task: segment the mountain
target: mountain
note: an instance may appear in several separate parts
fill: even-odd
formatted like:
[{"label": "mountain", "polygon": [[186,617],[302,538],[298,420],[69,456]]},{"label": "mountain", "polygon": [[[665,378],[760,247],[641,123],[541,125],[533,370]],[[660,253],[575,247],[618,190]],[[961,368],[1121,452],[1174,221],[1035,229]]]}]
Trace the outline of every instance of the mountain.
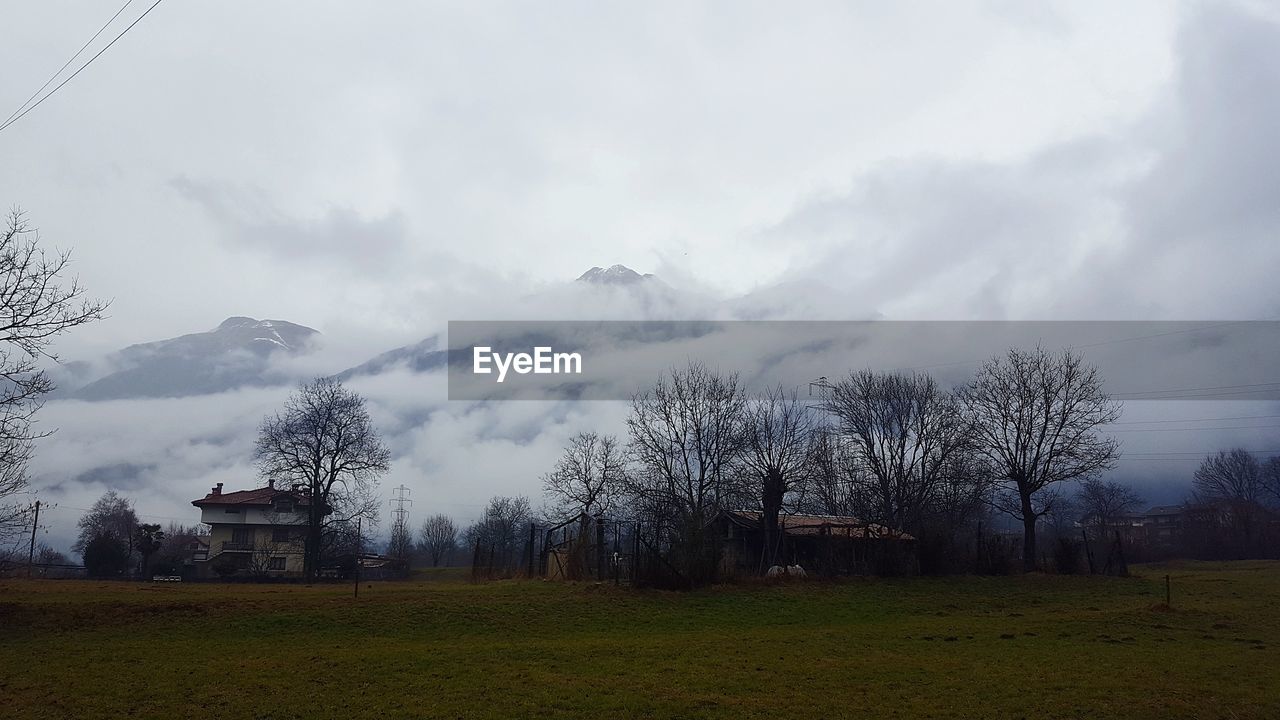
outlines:
[{"label": "mountain", "polygon": [[[513,309],[510,320],[550,318],[541,309],[556,308],[554,319],[647,320],[684,318],[689,299],[651,273],[642,274],[624,265],[616,264],[606,268],[595,266],[583,273],[573,283],[563,282],[524,298],[520,307]],[[449,361],[449,355],[439,336],[434,335],[419,342],[389,350],[361,364],[336,373],[333,377],[345,381],[356,377],[377,375],[397,368],[405,368],[417,373],[443,368]]]},{"label": "mountain", "polygon": [[641,274],[621,264],[615,264],[606,269],[597,266],[589,269],[577,278],[577,282],[607,285],[631,285],[657,279],[651,273]]},{"label": "mountain", "polygon": [[[286,321],[266,320],[238,316],[229,318],[212,330],[154,342],[130,346],[107,357],[102,363],[109,371],[69,392],[65,382],[74,373],[63,373],[61,396],[87,400],[100,400],[147,397],[177,397],[220,392],[241,387],[270,385],[292,381],[272,370],[272,360],[307,353],[320,334],[314,329]],[[72,367],[82,373],[83,366],[78,364]]]},{"label": "mountain", "polygon": [[[53,397],[89,400],[178,397],[216,393],[243,387],[259,387],[293,383],[296,379],[280,368],[276,360],[309,353],[320,334],[314,329],[282,320],[258,320],[247,316],[230,317],[213,330],[128,347],[93,362],[76,361],[58,366],[50,372],[59,388]],[[642,274],[618,263],[607,268],[592,267],[572,282],[561,283],[530,298],[525,308],[575,308],[589,315],[578,318],[572,315],[561,319],[687,319],[708,314],[704,303],[676,290],[651,273]],[[379,375],[402,367],[417,374],[445,367],[449,358],[441,336],[433,335],[418,342],[389,350],[332,375],[340,380]]]},{"label": "mountain", "polygon": [[344,382],[354,377],[376,375],[402,366],[414,372],[423,372],[444,366],[447,356],[447,351],[440,348],[439,335],[432,336],[415,344],[400,347],[384,352],[361,364],[336,374],[334,378]]}]

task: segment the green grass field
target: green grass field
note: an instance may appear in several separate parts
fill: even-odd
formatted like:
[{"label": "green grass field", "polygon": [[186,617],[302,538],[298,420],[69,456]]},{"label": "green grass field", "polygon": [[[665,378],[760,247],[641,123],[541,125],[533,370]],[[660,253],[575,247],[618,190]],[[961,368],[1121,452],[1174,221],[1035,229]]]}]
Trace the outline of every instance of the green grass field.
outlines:
[{"label": "green grass field", "polygon": [[[0,583],[0,717],[75,718],[770,717],[1280,718],[1280,563],[1246,562],[1142,567],[1129,579],[1054,576],[929,578],[713,588],[693,593],[634,592],[605,585],[512,581],[472,584],[426,573],[416,582],[374,583],[353,600],[351,586],[177,585],[11,580]],[[1172,575],[1173,608],[1163,608],[1165,573]]]}]

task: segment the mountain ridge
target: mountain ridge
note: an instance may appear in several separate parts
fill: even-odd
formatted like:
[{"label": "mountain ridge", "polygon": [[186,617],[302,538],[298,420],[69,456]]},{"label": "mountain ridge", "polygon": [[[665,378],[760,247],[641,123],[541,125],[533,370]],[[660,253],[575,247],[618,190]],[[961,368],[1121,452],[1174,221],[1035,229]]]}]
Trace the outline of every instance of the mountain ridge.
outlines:
[{"label": "mountain ridge", "polygon": [[320,333],[312,328],[283,320],[259,320],[244,316],[230,316],[212,330],[127,346],[104,359],[111,371],[59,394],[73,399],[106,400],[142,397],[178,397],[211,393],[248,386],[262,386],[275,384],[270,367],[271,358],[278,355],[300,355],[309,352]]}]

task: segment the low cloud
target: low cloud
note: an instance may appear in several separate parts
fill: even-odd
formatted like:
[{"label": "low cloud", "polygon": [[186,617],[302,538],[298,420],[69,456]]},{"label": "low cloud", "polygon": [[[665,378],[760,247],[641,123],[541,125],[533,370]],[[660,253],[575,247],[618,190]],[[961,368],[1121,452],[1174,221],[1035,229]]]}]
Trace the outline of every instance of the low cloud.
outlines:
[{"label": "low cloud", "polygon": [[379,216],[367,216],[350,207],[332,204],[313,217],[298,217],[285,212],[270,202],[269,195],[263,189],[208,180],[197,180],[183,176],[172,179],[169,184],[179,195],[202,208],[213,221],[227,242],[267,255],[283,264],[282,270],[287,271],[290,265],[301,262],[321,263],[342,262],[349,268],[371,273],[388,271],[407,253],[408,223],[403,213],[395,210]]}]

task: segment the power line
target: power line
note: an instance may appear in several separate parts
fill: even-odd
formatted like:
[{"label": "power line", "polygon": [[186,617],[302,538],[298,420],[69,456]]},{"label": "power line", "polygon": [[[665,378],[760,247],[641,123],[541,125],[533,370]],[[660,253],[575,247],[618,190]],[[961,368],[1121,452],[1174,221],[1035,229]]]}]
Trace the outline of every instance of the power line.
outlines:
[{"label": "power line", "polygon": [[[1211,456],[1221,451],[1217,450],[1212,451],[1192,452],[1162,452],[1140,453],[1125,453],[1124,457],[1143,458],[1155,458],[1169,456]],[[1280,450],[1246,450],[1240,449],[1240,451],[1251,454],[1266,455],[1280,454]]]},{"label": "power line", "polygon": [[1280,428],[1280,425],[1275,424],[1267,425],[1247,426],[1243,425],[1231,426],[1209,427],[1173,428],[1131,429],[1112,430],[1106,432],[1115,433],[1150,433],[1173,432],[1203,432],[1223,430],[1252,429],[1263,429]]},{"label": "power line", "polygon": [[1196,422],[1225,421],[1232,420],[1267,419],[1280,418],[1280,415],[1252,415],[1248,416],[1239,416],[1208,418],[1192,418],[1180,420],[1159,420],[1137,421],[1120,421],[1108,424],[1113,425],[1148,424],[1166,424]]},{"label": "power line", "polygon": [[134,0],[127,0],[105,24],[69,59],[38,89],[3,122],[6,124],[18,114],[67,68],[74,60],[80,56],[83,52],[106,28],[112,24],[115,20]]},{"label": "power line", "polygon": [[33,104],[28,107],[15,117],[13,117],[0,126],[0,132],[19,120],[37,107],[73,79],[92,63],[160,4],[164,0],[156,0],[153,4],[106,45],[68,77]]},{"label": "power line", "polygon": [[[134,514],[140,518],[147,518],[167,520],[184,525],[190,518],[180,518],[169,516],[147,513],[142,513],[135,510]],[[92,508],[85,508],[58,503],[52,506],[58,508],[70,510],[75,510],[83,512],[92,512]],[[52,507],[46,504],[46,509]]]},{"label": "power line", "polygon": [[1234,385],[1212,386],[1189,388],[1179,388],[1160,390],[1138,391],[1112,394],[1114,399],[1144,400],[1172,400],[1181,399],[1212,398],[1227,395],[1234,395],[1268,393],[1274,393],[1280,391],[1280,381]]}]

